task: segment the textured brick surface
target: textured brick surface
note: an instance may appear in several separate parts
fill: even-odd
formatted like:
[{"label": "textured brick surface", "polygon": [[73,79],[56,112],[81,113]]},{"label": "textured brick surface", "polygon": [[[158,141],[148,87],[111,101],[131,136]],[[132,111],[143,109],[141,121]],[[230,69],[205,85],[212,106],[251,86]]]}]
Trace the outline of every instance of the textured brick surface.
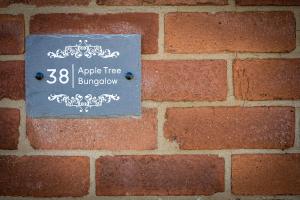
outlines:
[{"label": "textured brick surface", "polygon": [[120,156],[110,157],[108,156],[99,158],[96,162],[96,191],[97,195],[105,196],[132,195],[193,195],[200,194],[209,195],[218,192],[224,191],[224,159],[216,156],[196,155],[173,155],[169,156],[151,155],[143,155],[141,156]]},{"label": "textured brick surface", "polygon": [[275,154],[263,155],[234,155],[232,158],[232,190],[234,194],[245,195],[287,195],[300,194],[300,154],[281,154],[283,155]]},{"label": "textured brick surface", "polygon": [[143,82],[142,87],[143,99],[147,99],[160,101],[167,100],[175,101],[186,100],[225,100],[227,94],[226,73],[226,61],[222,60],[206,61],[152,61],[143,61]]},{"label": "textured brick surface", "polygon": [[0,3],[0,7],[6,7],[12,4],[17,4],[19,3],[31,5],[35,5],[39,7],[42,6],[71,6],[75,5],[80,6],[87,6],[90,2],[92,0],[1,0]]},{"label": "textured brick surface", "polygon": [[165,51],[172,53],[201,53],[206,52],[210,53],[227,51],[232,52],[288,52],[293,50],[296,46],[295,25],[295,19],[293,13],[286,11],[281,12],[221,12],[213,14],[209,13],[170,13],[165,16]]},{"label": "textured brick surface", "polygon": [[11,54],[22,54],[24,51],[24,16],[22,15],[7,15],[1,14],[0,17],[0,54],[6,54],[4,55]]},{"label": "textured brick surface", "polygon": [[0,156],[0,196],[24,196],[47,197],[54,197],[73,196],[75,197],[87,195],[89,186],[89,159],[84,157],[62,157],[40,156],[29,157],[29,156],[20,157],[12,156]]},{"label": "textured brick surface", "polygon": [[159,5],[178,6],[185,5],[189,6],[206,5],[227,5],[229,1],[225,0],[150,0],[152,1],[146,0],[97,0],[97,4],[100,5],[105,5],[112,6],[110,5],[117,6],[140,6],[155,5]]},{"label": "textured brick surface", "polygon": [[25,91],[24,86],[24,62],[22,61],[0,61],[0,100],[4,98],[9,98],[15,100],[23,99]]},{"label": "textured brick surface", "polygon": [[142,53],[148,54],[151,53],[156,53],[158,46],[157,42],[158,36],[158,15],[153,13],[122,13],[118,14],[106,14],[102,15],[96,14],[91,15],[83,14],[38,14],[32,17],[30,23],[30,34],[43,34],[47,33],[52,34],[54,33],[69,34],[130,34],[134,33],[142,35]]},{"label": "textured brick surface", "polygon": [[239,5],[300,5],[300,1],[298,0],[236,0],[236,4]]},{"label": "textured brick surface", "polygon": [[37,149],[98,149],[121,150],[134,150],[155,149],[156,147],[157,124],[156,113],[157,113],[155,109],[144,109],[142,115],[142,119],[126,118],[120,118],[86,119],[27,119],[27,134],[33,147]]},{"label": "textured brick surface", "polygon": [[19,130],[20,118],[20,114],[18,109],[4,108],[0,108],[0,149],[11,149],[9,150],[17,149],[18,144]]},{"label": "textured brick surface", "polygon": [[293,146],[295,130],[295,110],[291,107],[253,107],[249,108],[239,107],[208,107],[204,108],[167,108],[166,119],[164,130],[165,137],[171,140],[175,140],[179,145],[181,149],[226,149],[253,148],[268,149],[273,148],[284,149]]},{"label": "textured brick surface", "polygon": [[234,63],[234,87],[235,95],[238,99],[253,100],[262,100],[285,99],[300,99],[300,59],[263,59],[261,60],[236,60]]}]

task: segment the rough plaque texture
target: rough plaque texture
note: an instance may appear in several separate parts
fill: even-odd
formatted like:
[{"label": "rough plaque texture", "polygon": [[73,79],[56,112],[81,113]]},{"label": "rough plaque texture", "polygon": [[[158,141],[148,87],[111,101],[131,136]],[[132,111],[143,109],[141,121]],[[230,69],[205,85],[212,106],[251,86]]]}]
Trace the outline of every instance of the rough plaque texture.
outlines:
[{"label": "rough plaque texture", "polygon": [[241,195],[300,195],[300,154],[263,154],[261,155],[232,155],[232,190],[234,194]]},{"label": "rough plaque texture", "polygon": [[18,109],[4,108],[0,108],[0,149],[8,149],[10,150],[17,149],[18,144],[19,132],[20,117],[20,113]]},{"label": "rough plaque texture", "polygon": [[30,23],[30,34],[50,34],[52,33],[63,34],[128,34],[133,33],[142,35],[142,53],[149,54],[157,52],[158,46],[157,42],[158,38],[158,15],[154,13],[130,13],[108,14],[101,15],[97,14],[90,15],[84,14],[38,14],[32,17]]},{"label": "rough plaque texture", "polygon": [[6,54],[4,55],[11,54],[22,54],[24,51],[24,34],[25,30],[24,29],[24,16],[22,15],[7,15],[1,14],[0,17],[0,54]]},{"label": "rough plaque texture", "polygon": [[153,155],[144,155],[140,156],[118,156],[110,157],[108,156],[99,158],[96,162],[96,194],[103,196],[134,195],[198,195],[196,194],[210,195],[214,193],[224,191],[224,159],[216,156],[196,155],[173,155],[169,156]]},{"label": "rough plaque texture", "polygon": [[165,137],[171,140],[175,140],[179,145],[181,149],[232,149],[247,148],[270,149],[274,148],[283,149],[293,146],[295,133],[295,110],[291,107],[251,107],[247,108],[241,107],[208,107],[204,108],[167,108],[166,119],[164,130]]},{"label": "rough plaque texture", "polygon": [[260,6],[260,5],[264,6],[269,5],[281,5],[283,6],[288,5],[292,6],[293,5],[300,5],[300,1],[298,0],[236,0],[236,4],[242,6],[252,6],[256,5]]},{"label": "rough plaque texture", "polygon": [[155,109],[144,109],[142,113],[142,117],[138,119],[124,117],[120,118],[77,119],[37,119],[27,118],[27,134],[32,146],[36,149],[97,149],[120,150],[136,150],[155,149],[156,147],[157,121],[156,116],[157,113]]},{"label": "rough plaque texture", "polygon": [[188,6],[207,5],[227,5],[229,1],[225,0],[150,0],[152,1],[146,0],[97,0],[97,4],[99,5],[116,6],[145,6],[149,5],[154,6],[158,5],[159,6],[165,6],[163,5],[170,6],[180,6],[184,5]]},{"label": "rough plaque texture", "polygon": [[209,13],[170,13],[165,16],[165,50],[170,53],[202,53],[206,52],[210,53],[227,51],[232,52],[289,52],[296,48],[295,23],[294,13],[287,11],[282,12],[221,12],[213,14]]},{"label": "rough plaque texture", "polygon": [[300,99],[300,59],[265,59],[257,60],[236,60],[234,63],[234,89],[235,95],[238,99],[249,100],[258,100],[291,99]]},{"label": "rough plaque texture", "polygon": [[46,6],[87,6],[90,2],[92,0],[1,0],[0,3],[0,7],[6,7],[12,4],[16,4],[20,3],[25,4],[39,6],[37,7]]},{"label": "rough plaque texture", "polygon": [[11,156],[0,156],[0,196],[23,196],[46,197],[63,197],[67,196],[80,197],[88,194],[89,184],[89,159],[85,157],[63,157],[41,156],[25,156],[21,157]]},{"label": "rough plaque texture", "polygon": [[25,90],[24,87],[24,61],[0,61],[0,100],[4,98],[7,98],[15,100],[24,99],[24,94]]},{"label": "rough plaque texture", "polygon": [[167,100],[175,101],[186,100],[207,100],[211,101],[216,100],[225,100],[227,93],[227,86],[226,82],[227,80],[226,61],[222,60],[200,61],[152,61],[143,61],[143,66],[142,71],[143,76],[142,93],[143,99],[160,101]]}]

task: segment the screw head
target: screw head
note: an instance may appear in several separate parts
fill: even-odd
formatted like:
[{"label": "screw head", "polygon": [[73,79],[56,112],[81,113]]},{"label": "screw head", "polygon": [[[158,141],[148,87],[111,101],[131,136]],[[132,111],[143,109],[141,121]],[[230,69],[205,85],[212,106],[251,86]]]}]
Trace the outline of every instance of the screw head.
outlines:
[{"label": "screw head", "polygon": [[37,72],[35,76],[36,79],[38,80],[42,80],[44,78],[44,74],[41,72]]},{"label": "screw head", "polygon": [[129,72],[128,71],[125,75],[125,78],[128,80],[132,80],[134,77],[133,73]]}]

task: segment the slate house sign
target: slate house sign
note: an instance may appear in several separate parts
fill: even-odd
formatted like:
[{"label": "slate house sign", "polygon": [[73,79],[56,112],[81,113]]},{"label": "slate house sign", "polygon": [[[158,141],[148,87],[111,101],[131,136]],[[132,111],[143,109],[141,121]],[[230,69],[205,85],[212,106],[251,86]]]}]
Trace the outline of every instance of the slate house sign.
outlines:
[{"label": "slate house sign", "polygon": [[26,70],[25,74],[26,78],[26,107],[27,115],[34,117],[82,117],[111,116],[138,116],[141,112],[141,89],[140,85],[141,79],[141,70],[140,51],[141,53],[140,35],[134,34],[128,35],[32,35],[26,38]]}]

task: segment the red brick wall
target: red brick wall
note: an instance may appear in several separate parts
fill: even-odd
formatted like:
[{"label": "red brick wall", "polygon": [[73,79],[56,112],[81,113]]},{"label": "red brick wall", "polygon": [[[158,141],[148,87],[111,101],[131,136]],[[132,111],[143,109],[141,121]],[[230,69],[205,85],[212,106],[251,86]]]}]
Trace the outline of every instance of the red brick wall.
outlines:
[{"label": "red brick wall", "polygon": [[[0,199],[12,199],[16,196],[26,199],[33,197],[78,197],[89,200],[104,196],[108,199],[127,199],[119,196],[151,196],[137,199],[158,199],[154,196],[183,196],[178,199],[296,199],[300,199],[300,10],[300,1],[292,0],[122,0],[0,0]],[[30,34],[54,34],[91,33],[138,33],[142,35],[142,118],[60,119],[33,119],[25,115],[24,56],[26,52],[24,45],[25,37]],[[166,200],[170,197],[159,197]]]}]

